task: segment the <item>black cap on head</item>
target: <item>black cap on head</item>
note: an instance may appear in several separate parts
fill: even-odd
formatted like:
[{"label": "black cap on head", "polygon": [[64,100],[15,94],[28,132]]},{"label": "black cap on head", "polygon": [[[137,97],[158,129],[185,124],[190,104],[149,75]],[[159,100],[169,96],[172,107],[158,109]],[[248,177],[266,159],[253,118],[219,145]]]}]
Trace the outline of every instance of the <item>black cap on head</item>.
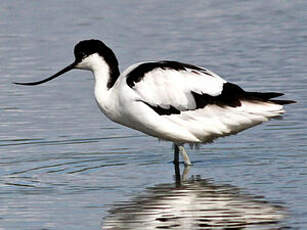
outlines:
[{"label": "black cap on head", "polygon": [[108,47],[101,41],[99,40],[92,39],[90,40],[85,40],[81,41],[76,45],[74,49],[74,53],[76,60],[77,63],[80,62],[85,58],[91,55],[92,54],[97,53],[102,57],[104,58],[107,63],[111,66],[118,65],[118,62],[112,50]]}]

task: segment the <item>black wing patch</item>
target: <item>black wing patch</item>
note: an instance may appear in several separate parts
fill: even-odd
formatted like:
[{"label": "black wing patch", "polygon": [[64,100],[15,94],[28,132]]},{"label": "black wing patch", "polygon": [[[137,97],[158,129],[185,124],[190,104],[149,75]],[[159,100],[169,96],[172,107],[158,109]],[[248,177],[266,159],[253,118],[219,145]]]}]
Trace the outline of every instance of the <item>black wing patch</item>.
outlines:
[{"label": "black wing patch", "polygon": [[224,83],[222,92],[221,94],[217,96],[213,96],[206,94],[201,94],[191,91],[192,94],[196,104],[196,109],[204,108],[206,105],[213,104],[223,107],[224,106],[229,106],[234,107],[241,106],[240,98],[241,99],[242,99],[245,92],[238,86],[234,84],[230,83]]},{"label": "black wing patch", "polygon": [[187,67],[196,73],[198,73],[195,71],[198,71],[206,74],[210,76],[212,76],[207,70],[198,66],[193,65],[174,61],[161,61],[159,62],[150,62],[141,64],[134,69],[130,72],[128,74],[126,80],[128,86],[132,88],[133,86],[134,88],[135,83],[139,82],[144,78],[145,74],[153,70],[158,68],[165,69],[170,69],[178,71],[186,70]]},{"label": "black wing patch", "polygon": [[234,84],[226,82],[228,83],[224,83],[222,93],[217,96],[213,96],[206,94],[201,94],[191,91],[191,93],[194,99],[196,104],[195,108],[189,109],[184,109],[180,110],[171,105],[167,108],[163,108],[160,106],[154,106],[144,101],[143,102],[160,115],[170,115],[179,114],[185,111],[191,111],[204,108],[205,106],[214,104],[222,107],[226,106],[235,107],[241,106],[241,100],[254,101],[259,101],[263,102],[268,101],[274,103],[283,105],[284,104],[295,103],[294,101],[286,100],[271,100],[269,99],[284,95],[282,93],[268,92],[269,93],[251,92],[247,92],[238,86]]},{"label": "black wing patch", "polygon": [[160,106],[155,106],[151,105],[148,103],[144,101],[141,101],[147,105],[157,113],[160,115],[165,115],[180,114],[181,112],[181,111],[170,105],[169,108],[163,108]]}]

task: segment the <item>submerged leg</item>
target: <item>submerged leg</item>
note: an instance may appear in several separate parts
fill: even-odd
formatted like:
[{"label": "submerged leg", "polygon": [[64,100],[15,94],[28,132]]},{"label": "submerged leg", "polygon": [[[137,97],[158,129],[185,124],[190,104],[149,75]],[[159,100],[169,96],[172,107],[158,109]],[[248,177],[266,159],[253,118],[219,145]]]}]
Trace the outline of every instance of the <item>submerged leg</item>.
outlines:
[{"label": "submerged leg", "polygon": [[175,178],[175,182],[177,186],[180,186],[181,185],[181,181],[180,170],[179,164],[174,163]]},{"label": "submerged leg", "polygon": [[188,180],[188,175],[190,168],[190,166],[186,166],[185,164],[184,169],[181,177],[180,173],[180,169],[179,164],[174,164],[175,178],[176,187],[177,186],[181,186],[182,184],[182,182],[184,182]]},{"label": "submerged leg", "polygon": [[192,165],[188,155],[185,150],[183,144],[174,144],[174,164],[179,164],[179,151],[182,156],[184,160],[184,164],[187,165]]},{"label": "submerged leg", "polygon": [[189,165],[185,165],[182,175],[182,179],[181,177],[182,181],[187,181],[188,180],[188,176],[191,166]]},{"label": "submerged leg", "polygon": [[179,150],[178,146],[174,143],[174,159],[173,163],[176,165],[180,164],[179,163]]}]

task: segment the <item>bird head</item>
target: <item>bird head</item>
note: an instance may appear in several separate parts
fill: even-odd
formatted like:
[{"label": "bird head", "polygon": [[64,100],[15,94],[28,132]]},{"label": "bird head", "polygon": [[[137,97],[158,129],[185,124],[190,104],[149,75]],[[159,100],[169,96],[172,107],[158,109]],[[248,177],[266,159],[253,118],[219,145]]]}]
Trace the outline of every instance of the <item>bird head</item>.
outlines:
[{"label": "bird head", "polygon": [[21,85],[25,85],[29,86],[38,85],[49,81],[60,76],[69,71],[73,69],[81,69],[93,71],[98,66],[101,59],[108,65],[111,72],[118,69],[118,62],[112,50],[108,47],[100,40],[90,39],[92,40],[85,40],[81,41],[74,47],[74,51],[75,61],[58,72],[51,76],[43,80],[38,81],[34,82],[25,82],[27,83],[14,82],[14,84]]}]

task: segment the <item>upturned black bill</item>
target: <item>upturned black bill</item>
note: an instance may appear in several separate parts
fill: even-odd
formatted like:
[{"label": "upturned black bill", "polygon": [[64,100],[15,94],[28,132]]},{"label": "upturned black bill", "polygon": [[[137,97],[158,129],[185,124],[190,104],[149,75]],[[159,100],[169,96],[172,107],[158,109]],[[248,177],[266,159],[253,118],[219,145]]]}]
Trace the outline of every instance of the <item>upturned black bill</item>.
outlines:
[{"label": "upturned black bill", "polygon": [[27,83],[14,82],[14,84],[21,85],[32,86],[41,84],[49,81],[69,71],[75,68],[76,64],[75,62],[74,62],[55,74],[43,80],[34,82],[25,82]]}]

